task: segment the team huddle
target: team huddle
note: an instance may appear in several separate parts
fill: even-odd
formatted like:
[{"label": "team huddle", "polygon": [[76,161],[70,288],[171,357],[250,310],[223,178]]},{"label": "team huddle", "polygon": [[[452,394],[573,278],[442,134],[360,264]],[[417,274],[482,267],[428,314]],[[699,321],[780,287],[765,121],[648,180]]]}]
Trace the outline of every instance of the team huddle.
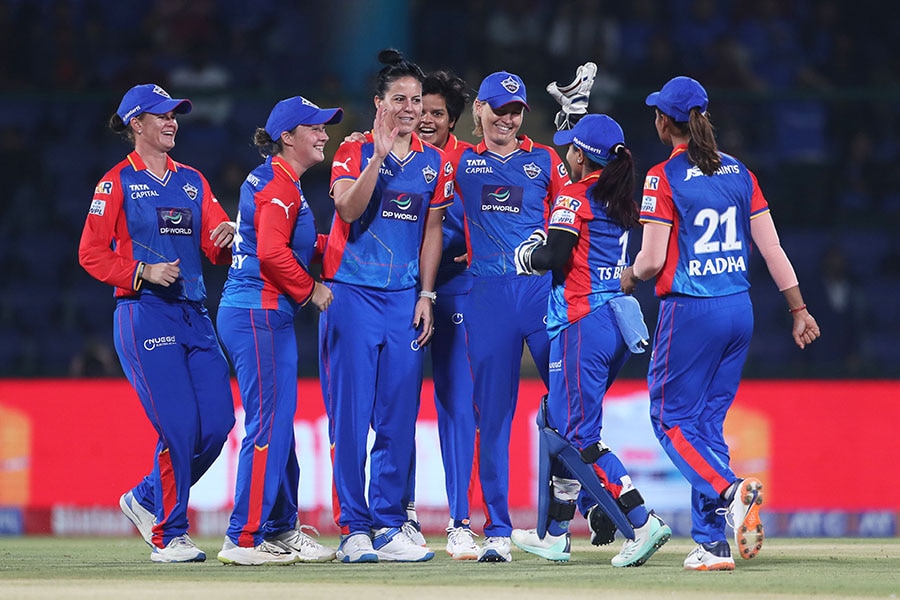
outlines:
[{"label": "team huddle", "polygon": [[[446,551],[455,560],[510,562],[512,545],[552,561],[570,560],[570,524],[577,510],[588,520],[593,545],[610,544],[618,531],[626,538],[612,566],[639,567],[671,538],[671,528],[648,506],[618,456],[602,439],[602,400],[630,355],[652,349],[648,378],[651,422],[661,445],[692,488],[692,536],[697,545],[683,562],[686,570],[734,570],[726,525],[742,558],[754,558],[763,545],[762,482],[733,473],[722,426],[739,383],[753,328],[747,267],[752,246],[759,250],[793,317],[792,337],[801,349],[819,336],[754,175],[740,161],[718,150],[708,116],[706,91],[696,80],[677,76],[647,98],[661,143],[673,146],[671,157],[646,174],[640,206],[635,203],[636,168],[621,127],[610,115],[586,114],[597,66],[586,62],[570,85],[546,87],[560,105],[553,143],[567,149],[564,162],[555,149],[519,133],[529,101],[521,77],[502,70],[484,78],[471,105],[478,144],[464,142],[451,133],[470,100],[465,81],[444,70],[427,74],[394,49],[380,52],[371,131],[349,135],[332,157],[330,193],[335,210],[329,234],[319,234],[300,181],[305,171],[325,160],[326,126],[342,121],[342,108],[321,108],[301,95],[279,101],[252,138],[264,161],[243,180],[236,220],[229,220],[200,171],[171,159],[179,115],[193,107],[151,83],[129,89],[109,122],[135,149],[104,176],[96,187],[79,248],[80,263],[90,275],[115,287],[114,338],[121,363],[159,437],[152,471],[120,498],[120,506],[161,563],[203,561],[207,556],[188,535],[189,488],[214,464],[234,423],[229,362],[233,366],[245,414],[233,509],[218,560],[229,565],[293,564],[299,562],[422,562],[433,558],[415,513],[415,433],[426,354],[430,355],[449,514]],[[337,550],[321,545],[298,520],[299,465],[293,434],[298,353],[293,317],[310,302],[319,312],[318,357],[333,468],[333,514],[342,536]],[[533,529],[513,529],[509,511],[509,444],[525,343],[548,391],[539,409],[539,517]],[[201,253],[214,264],[230,266],[214,326],[206,310]],[[633,291],[638,282],[651,279],[660,302],[659,321],[651,337]],[[485,518],[481,541],[470,525],[470,483],[480,483]],[[628,256],[629,233],[642,226],[642,247],[632,263]],[[311,274],[321,264],[321,282]]]}]

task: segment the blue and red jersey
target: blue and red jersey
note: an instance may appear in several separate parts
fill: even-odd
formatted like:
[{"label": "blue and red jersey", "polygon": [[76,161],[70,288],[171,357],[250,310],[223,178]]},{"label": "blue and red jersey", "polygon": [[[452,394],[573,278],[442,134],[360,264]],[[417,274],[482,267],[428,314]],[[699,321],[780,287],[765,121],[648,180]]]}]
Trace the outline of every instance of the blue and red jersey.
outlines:
[{"label": "blue and red jersey", "polygon": [[548,229],[556,229],[575,235],[578,239],[569,259],[562,269],[562,279],[555,278],[550,294],[547,322],[548,333],[551,339],[568,326],[601,307],[612,298],[621,294],[619,276],[627,264],[628,231],[619,224],[608,217],[602,206],[598,206],[589,199],[600,175],[598,170],[577,182],[566,186],[556,198],[550,217]]},{"label": "blue and red jersey", "polygon": [[[384,160],[371,199],[362,215],[352,223],[347,223],[335,214],[323,257],[323,279],[387,290],[401,290],[416,286],[419,279],[419,257],[427,210],[445,208],[453,204],[453,168],[438,148],[424,142],[413,132],[409,155],[400,159],[390,152]],[[373,155],[373,144],[370,137],[366,142],[346,142],[338,148],[332,166],[331,186],[343,179],[357,179]]]},{"label": "blue and red jersey", "polygon": [[[202,274],[201,250],[213,264],[222,265],[231,261],[231,249],[217,247],[209,237],[211,230],[229,218],[213,195],[205,177],[197,170],[167,157],[167,171],[161,179],[149,170],[137,152],[133,152],[104,175],[96,186],[79,245],[79,260],[84,269],[95,278],[115,287],[115,297],[120,298],[149,294],[170,300],[205,301],[206,295]],[[138,279],[138,267],[141,262],[152,263],[172,262],[179,259],[180,278],[167,288]]]},{"label": "blue and red jersey", "polygon": [[465,214],[465,227],[470,268],[475,276],[516,275],[514,256],[516,247],[536,229],[545,229],[552,201],[569,181],[567,171],[555,149],[535,142],[524,136],[519,138],[519,148],[505,157],[488,150],[483,140],[476,146],[464,150],[455,164],[456,190],[462,202]]},{"label": "blue and red jersey", "polygon": [[[442,225],[443,235],[442,256],[438,271],[435,287],[440,288],[450,280],[461,274],[466,272],[467,266],[466,262],[455,262],[454,258],[463,255],[467,252],[464,219],[464,210],[461,202],[455,196],[454,203],[447,208]],[[459,139],[451,133],[443,149],[445,159],[452,164],[457,164],[462,152],[474,146],[470,143]],[[460,283],[465,287],[466,283]]]},{"label": "blue and red jersey", "polygon": [[748,290],[750,286],[748,268],[752,239],[750,229],[750,220],[767,212],[769,208],[754,174],[742,163],[730,155],[720,153],[722,165],[712,176],[706,176],[688,161],[686,144],[675,147],[668,160],[651,168],[644,182],[641,216],[642,223],[656,223],[671,227],[667,256],[656,282],[656,294],[661,297],[671,293],[700,297],[724,296]]},{"label": "blue and red jersey", "polygon": [[314,281],[308,271],[319,243],[313,214],[303,194],[297,174],[288,162],[280,157],[269,157],[246,177],[241,187],[237,224],[237,232],[232,249],[233,258],[219,306],[272,309],[294,312],[308,301],[314,288]]}]

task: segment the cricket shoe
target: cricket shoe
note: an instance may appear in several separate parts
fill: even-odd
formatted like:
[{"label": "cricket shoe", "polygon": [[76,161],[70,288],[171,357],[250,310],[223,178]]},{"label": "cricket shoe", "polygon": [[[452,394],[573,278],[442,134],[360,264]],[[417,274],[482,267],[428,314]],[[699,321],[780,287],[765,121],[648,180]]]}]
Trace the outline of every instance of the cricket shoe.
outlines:
[{"label": "cricket shoe", "polygon": [[421,531],[421,527],[418,521],[411,519],[407,519],[400,528],[406,536],[415,544],[424,548],[427,548],[427,543]]},{"label": "cricket shoe", "polygon": [[360,532],[355,532],[343,538],[336,553],[336,558],[344,563],[374,563],[379,562],[379,558],[372,545],[372,541],[368,534]]},{"label": "cricket shoe", "polygon": [[512,557],[510,549],[510,538],[499,536],[488,536],[484,541],[478,555],[478,562],[512,562]]},{"label": "cricket shoe", "polygon": [[287,565],[296,563],[300,560],[295,552],[285,544],[277,541],[264,541],[253,547],[244,547],[236,545],[226,535],[222,550],[217,554],[217,559],[225,565],[256,566],[261,565]]},{"label": "cricket shoe", "polygon": [[434,557],[434,552],[427,548],[417,544],[399,527],[385,527],[376,531],[373,540],[373,546],[377,554],[379,561],[398,562],[422,562],[430,560]]},{"label": "cricket shoe", "polygon": [[202,562],[206,560],[206,554],[196,546],[187,533],[182,535],[172,538],[164,549],[154,546],[151,555],[152,562],[167,563],[198,562]]},{"label": "cricket shoe", "polygon": [[146,543],[153,548],[152,538],[153,534],[152,528],[156,523],[156,519],[155,515],[142,506],[134,497],[132,492],[128,491],[120,497],[119,505],[123,513],[133,524],[138,530],[141,536]]},{"label": "cricket shoe", "polygon": [[637,567],[642,565],[661,547],[671,538],[672,533],[670,528],[664,521],[651,511],[647,522],[642,526],[634,529],[634,540],[626,539],[620,552],[610,560],[613,567]]},{"label": "cricket shoe", "polygon": [[684,561],[684,569],[696,571],[732,571],[736,568],[727,542],[723,540],[718,542],[708,543],[701,543],[690,552]]},{"label": "cricket shoe", "polygon": [[479,548],[474,539],[475,535],[468,527],[454,527],[452,520],[447,529],[447,540],[446,551],[453,560],[477,560],[479,556]]},{"label": "cricket shoe", "polygon": [[512,542],[520,549],[552,561],[569,562],[571,554],[571,545],[569,531],[555,537],[547,533],[542,540],[538,535],[536,529],[525,530],[521,529],[513,529],[511,536]]},{"label": "cricket shoe", "polygon": [[762,489],[763,485],[758,479],[750,477],[742,480],[728,508],[719,510],[724,512],[726,521],[734,530],[734,536],[738,551],[741,557],[748,560],[753,558],[758,554],[762,547],[764,539],[764,530],[760,515],[760,507],[763,501]]},{"label": "cricket shoe", "polygon": [[321,544],[312,537],[304,532],[304,529],[309,530],[318,535],[318,531],[314,527],[307,525],[300,525],[295,528],[282,533],[273,537],[270,541],[276,541],[285,546],[294,552],[298,558],[298,562],[328,562],[334,560],[336,556],[336,552],[332,549]]}]

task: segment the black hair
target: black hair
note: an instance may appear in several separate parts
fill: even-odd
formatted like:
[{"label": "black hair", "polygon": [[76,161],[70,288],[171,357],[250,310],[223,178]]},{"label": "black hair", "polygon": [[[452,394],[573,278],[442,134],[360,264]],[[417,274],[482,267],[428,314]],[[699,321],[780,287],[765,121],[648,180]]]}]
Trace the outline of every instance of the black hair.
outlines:
[{"label": "black hair", "polygon": [[380,70],[377,77],[376,90],[376,95],[380,98],[384,98],[388,88],[394,81],[403,77],[412,77],[422,83],[425,78],[424,74],[420,67],[414,63],[404,58],[402,54],[396,49],[390,48],[379,51],[378,61],[386,66]]},{"label": "black hair", "polygon": [[[630,151],[621,143],[615,146],[611,151],[612,157],[602,170],[597,182],[592,191],[591,200],[599,206],[603,206],[608,217],[626,229],[631,229],[639,224],[639,210],[634,200],[635,180],[635,165]],[[585,173],[601,168],[585,154]]]},{"label": "black hair", "polygon": [[125,123],[118,114],[114,112],[110,117],[108,122],[108,126],[114,133],[118,134],[127,139],[130,143],[134,144],[135,138],[134,130]]},{"label": "black hair", "polygon": [[453,130],[469,100],[469,93],[465,81],[450,71],[441,70],[428,73],[423,82],[423,96],[430,94],[442,96],[446,104],[449,120],[455,124],[449,130]]}]

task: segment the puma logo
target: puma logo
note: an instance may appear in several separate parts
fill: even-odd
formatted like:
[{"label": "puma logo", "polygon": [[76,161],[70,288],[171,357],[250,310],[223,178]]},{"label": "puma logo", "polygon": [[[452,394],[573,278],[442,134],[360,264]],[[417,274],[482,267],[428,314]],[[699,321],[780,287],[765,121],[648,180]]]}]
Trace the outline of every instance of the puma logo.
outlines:
[{"label": "puma logo", "polygon": [[352,157],[348,157],[345,161],[341,162],[341,161],[334,160],[332,164],[332,167],[338,166],[342,167],[345,171],[349,172],[349,168],[348,164],[352,159]]},{"label": "puma logo", "polygon": [[290,219],[289,208],[293,206],[294,202],[289,205],[285,205],[281,200],[277,198],[272,198],[271,203],[279,206],[283,208],[285,212],[287,219]]}]

